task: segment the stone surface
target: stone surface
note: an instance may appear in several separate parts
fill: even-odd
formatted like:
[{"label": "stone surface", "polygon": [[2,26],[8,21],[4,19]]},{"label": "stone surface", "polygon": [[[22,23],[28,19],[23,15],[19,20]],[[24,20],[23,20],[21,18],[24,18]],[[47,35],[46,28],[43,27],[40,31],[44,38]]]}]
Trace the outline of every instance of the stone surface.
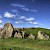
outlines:
[{"label": "stone surface", "polygon": [[18,38],[22,38],[21,34],[16,32],[14,36],[14,37]]},{"label": "stone surface", "polygon": [[39,31],[37,37],[38,39],[47,40],[49,39],[49,36],[45,34],[43,33],[45,32]]},{"label": "stone surface", "polygon": [[25,32],[26,31],[22,31],[22,36],[24,39]]},{"label": "stone surface", "polygon": [[13,31],[13,27],[11,23],[6,23],[4,26],[3,30],[1,32],[1,38],[8,38],[12,36]]},{"label": "stone surface", "polygon": [[31,33],[28,37],[29,39],[33,39],[34,41],[35,37],[33,34],[32,35]]},{"label": "stone surface", "polygon": [[43,33],[45,32],[39,31],[37,36],[35,37],[33,34],[27,33],[22,29],[17,28],[13,28],[12,24],[10,23],[6,23],[3,28],[0,28],[0,38],[7,38],[11,37],[22,38],[26,38],[33,39],[34,41],[35,38],[43,40],[48,40],[49,38],[49,36],[45,34]]},{"label": "stone surface", "polygon": [[1,34],[2,28],[0,28],[0,37],[1,39]]}]

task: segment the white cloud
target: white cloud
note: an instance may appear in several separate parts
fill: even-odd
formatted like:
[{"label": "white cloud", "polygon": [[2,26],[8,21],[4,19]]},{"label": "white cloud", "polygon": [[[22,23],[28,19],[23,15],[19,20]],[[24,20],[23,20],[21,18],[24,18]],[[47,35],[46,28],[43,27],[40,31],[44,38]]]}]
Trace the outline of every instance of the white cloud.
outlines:
[{"label": "white cloud", "polygon": [[22,24],[24,22],[20,21],[15,21],[16,24]]},{"label": "white cloud", "polygon": [[23,7],[23,8],[20,9],[27,11],[37,12],[37,10],[32,10],[28,8]]},{"label": "white cloud", "polygon": [[14,10],[11,11],[13,12],[18,12],[18,11],[14,9]]},{"label": "white cloud", "polygon": [[3,21],[1,19],[0,21],[1,25]]},{"label": "white cloud", "polygon": [[32,21],[28,22],[32,24],[33,22]]},{"label": "white cloud", "polygon": [[16,16],[8,12],[5,12],[4,15],[4,17],[10,18],[14,18]]},{"label": "white cloud", "polygon": [[22,10],[29,11],[29,9],[27,8],[21,8]]},{"label": "white cloud", "polygon": [[19,19],[24,19],[26,21],[32,21],[36,18],[31,17],[27,18],[26,16],[19,16],[18,20]]},{"label": "white cloud", "polygon": [[37,12],[37,10],[31,10],[29,11],[36,12]]},{"label": "white cloud", "polygon": [[15,23],[18,24],[20,23],[16,21]]},{"label": "white cloud", "polygon": [[23,16],[20,16],[20,19],[25,19],[27,17]]},{"label": "white cloud", "polygon": [[29,23],[34,24],[40,24],[38,22],[34,22],[30,21]]},{"label": "white cloud", "polygon": [[33,24],[38,24],[38,22],[33,22]]},{"label": "white cloud", "polygon": [[40,26],[34,26],[36,28]]},{"label": "white cloud", "polygon": [[31,21],[35,19],[36,18],[31,17],[30,18],[26,18],[27,21]]},{"label": "white cloud", "polygon": [[10,4],[13,6],[24,7],[26,6],[16,3],[13,4]]},{"label": "white cloud", "polygon": [[17,12],[16,15],[16,16],[20,16]]},{"label": "white cloud", "polygon": [[[28,8],[26,8],[26,6],[21,4],[15,3],[10,5],[17,7],[16,6],[21,8],[23,10],[28,11],[37,12],[37,10],[33,10]],[[12,10],[15,12],[17,11]],[[33,1],[34,0],[32,0],[32,1]]]},{"label": "white cloud", "polygon": [[0,17],[1,18],[2,18],[1,14]]},{"label": "white cloud", "polygon": [[50,28],[46,28],[49,29],[50,29]]}]

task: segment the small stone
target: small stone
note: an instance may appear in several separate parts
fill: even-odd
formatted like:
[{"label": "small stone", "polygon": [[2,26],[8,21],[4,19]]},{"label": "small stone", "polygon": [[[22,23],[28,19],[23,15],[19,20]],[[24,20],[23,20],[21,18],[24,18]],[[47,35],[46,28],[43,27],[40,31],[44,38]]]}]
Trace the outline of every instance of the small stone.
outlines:
[{"label": "small stone", "polygon": [[33,34],[32,35],[31,33],[28,37],[29,39],[33,39],[34,41],[35,37]]}]

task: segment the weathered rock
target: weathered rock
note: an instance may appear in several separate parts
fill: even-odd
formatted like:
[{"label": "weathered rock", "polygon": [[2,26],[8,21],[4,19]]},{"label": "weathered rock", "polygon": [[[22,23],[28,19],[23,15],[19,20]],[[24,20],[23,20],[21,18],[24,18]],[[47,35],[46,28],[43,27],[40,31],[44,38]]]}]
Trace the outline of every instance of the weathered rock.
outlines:
[{"label": "weathered rock", "polygon": [[49,36],[45,34],[45,39],[43,40],[48,40],[49,38]]},{"label": "weathered rock", "polygon": [[13,31],[13,27],[11,23],[6,23],[4,26],[3,30],[1,32],[1,39],[3,37],[4,38],[8,38],[12,36]]},{"label": "weathered rock", "polygon": [[18,34],[19,30],[16,28],[13,29],[12,37],[14,37],[15,33],[17,32]]},{"label": "weathered rock", "polygon": [[40,39],[44,40],[48,40],[49,38],[49,36],[45,34],[43,33],[45,32],[39,31],[38,34],[37,38]]},{"label": "weathered rock", "polygon": [[14,28],[15,33],[17,30],[19,33],[19,29],[18,28]]},{"label": "weathered rock", "polygon": [[1,39],[1,34],[2,28],[0,28],[0,37]]},{"label": "weathered rock", "polygon": [[33,34],[32,35],[31,33],[28,37],[29,39],[33,39],[34,41],[35,37]]},{"label": "weathered rock", "polygon": [[22,31],[22,36],[24,39],[25,32],[26,31]]},{"label": "weathered rock", "polygon": [[21,34],[16,32],[14,36],[14,37],[18,38],[22,38]]},{"label": "weathered rock", "polygon": [[1,38],[7,38],[6,35],[6,30],[3,29],[1,32]]},{"label": "weathered rock", "polygon": [[0,28],[0,31],[2,31],[2,28]]},{"label": "weathered rock", "polygon": [[28,38],[29,34],[30,33],[26,33],[25,31],[24,38]]}]

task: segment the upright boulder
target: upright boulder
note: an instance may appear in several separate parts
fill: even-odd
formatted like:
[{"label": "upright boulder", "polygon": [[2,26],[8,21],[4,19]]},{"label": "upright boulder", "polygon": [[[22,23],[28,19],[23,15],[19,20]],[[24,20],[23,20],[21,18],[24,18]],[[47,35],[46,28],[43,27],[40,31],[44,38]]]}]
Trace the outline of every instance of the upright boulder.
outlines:
[{"label": "upright boulder", "polygon": [[1,31],[4,29],[0,28],[0,39],[1,37]]},{"label": "upright boulder", "polygon": [[28,37],[29,39],[33,39],[34,41],[35,37],[33,34],[32,35],[31,33]]},{"label": "upright boulder", "polygon": [[24,39],[25,32],[26,31],[22,31],[22,36]]},{"label": "upright boulder", "polygon": [[14,37],[18,38],[22,38],[21,34],[16,32],[14,36]]},{"label": "upright boulder", "polygon": [[4,26],[3,30],[1,32],[2,37],[4,38],[8,38],[12,36],[13,31],[13,27],[11,23],[6,23]]},{"label": "upright boulder", "polygon": [[49,36],[45,34],[43,33],[45,32],[39,31],[37,37],[38,39],[43,40],[48,40],[49,38]]},{"label": "upright boulder", "polygon": [[30,33],[26,33],[25,31],[24,37],[25,39],[29,37],[28,36],[30,35]]}]

